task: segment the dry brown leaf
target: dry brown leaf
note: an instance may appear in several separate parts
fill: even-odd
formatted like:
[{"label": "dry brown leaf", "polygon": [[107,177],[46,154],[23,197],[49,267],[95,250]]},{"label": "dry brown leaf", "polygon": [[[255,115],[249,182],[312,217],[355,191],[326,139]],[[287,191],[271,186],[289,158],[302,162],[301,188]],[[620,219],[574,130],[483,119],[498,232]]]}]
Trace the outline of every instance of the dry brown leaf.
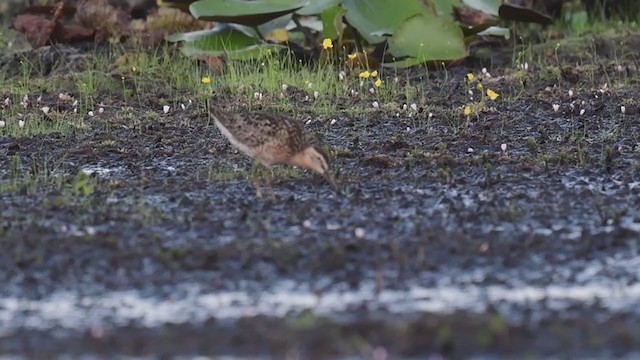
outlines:
[{"label": "dry brown leaf", "polygon": [[129,31],[129,16],[123,9],[116,8],[109,4],[108,0],[80,0],[76,6],[76,13],[75,18],[82,26],[96,30],[95,41],[103,41],[115,36],[127,34]]}]

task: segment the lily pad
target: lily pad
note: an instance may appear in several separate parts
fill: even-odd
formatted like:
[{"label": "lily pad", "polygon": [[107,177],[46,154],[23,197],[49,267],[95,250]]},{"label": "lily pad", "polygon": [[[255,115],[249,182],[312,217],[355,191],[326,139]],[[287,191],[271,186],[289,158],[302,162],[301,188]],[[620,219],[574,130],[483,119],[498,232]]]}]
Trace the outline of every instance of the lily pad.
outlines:
[{"label": "lily pad", "polygon": [[503,27],[495,26],[490,26],[490,27],[482,31],[477,33],[477,35],[482,36],[499,36],[503,37],[508,40],[510,38],[511,32],[509,29]]},{"label": "lily pad", "polygon": [[284,46],[266,43],[259,39],[252,36],[237,26],[223,25],[209,30],[205,30],[186,33],[177,33],[169,36],[165,39],[170,42],[175,42],[184,41],[181,51],[186,55],[190,56],[203,55],[212,55],[216,56],[225,55],[230,58],[239,59],[248,59],[257,57],[270,49],[275,50],[284,48]]},{"label": "lily pad", "polygon": [[432,14],[427,13],[425,14],[415,15],[404,21],[399,25],[393,35],[389,40],[389,50],[392,55],[397,58],[409,57],[421,60],[422,62],[432,60],[448,60],[459,59],[467,56],[467,50],[465,46],[463,34],[460,28],[454,21]]},{"label": "lily pad", "polygon": [[400,7],[396,1],[382,0],[343,0],[342,6],[347,10],[345,17],[347,21],[351,26],[355,27],[364,39],[368,42],[372,44],[383,42],[386,38],[384,35],[393,33],[398,26],[404,21],[412,16],[419,14],[426,14],[430,11],[421,0],[403,0]]},{"label": "lily pad", "polygon": [[241,0],[200,0],[190,4],[190,10],[194,18],[225,23],[233,23],[251,26],[257,26],[287,14],[293,13],[308,4],[309,0],[255,0],[251,1]]},{"label": "lily pad", "polygon": [[340,4],[341,0],[312,0],[309,4],[298,10],[296,13],[303,16],[316,15],[321,13],[327,9],[335,6]]},{"label": "lily pad", "polygon": [[448,18],[453,19],[453,7],[459,5],[461,0],[433,0],[433,4],[438,15],[444,17]]},{"label": "lily pad", "polygon": [[471,8],[478,10],[491,15],[498,16],[499,14],[499,9],[503,2],[502,0],[462,0],[463,4]]},{"label": "lily pad", "polygon": [[335,6],[324,10],[321,15],[322,20],[323,24],[323,37],[331,39],[341,38],[344,30],[344,24],[342,19],[345,12],[344,8],[339,6]]}]

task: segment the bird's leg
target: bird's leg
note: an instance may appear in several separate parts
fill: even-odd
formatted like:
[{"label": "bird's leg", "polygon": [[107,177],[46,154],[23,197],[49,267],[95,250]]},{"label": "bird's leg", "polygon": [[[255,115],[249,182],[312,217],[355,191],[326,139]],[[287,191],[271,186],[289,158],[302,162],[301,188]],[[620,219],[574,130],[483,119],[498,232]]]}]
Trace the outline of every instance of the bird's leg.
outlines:
[{"label": "bird's leg", "polygon": [[253,183],[256,188],[256,197],[261,198],[262,196],[262,192],[261,185],[259,179],[259,173],[258,175],[259,170],[262,165],[257,163],[254,163],[251,168],[249,173],[249,177]]},{"label": "bird's leg", "polygon": [[274,175],[273,168],[268,168],[267,180],[267,184],[269,188],[272,200],[274,200],[276,199],[273,187]]}]

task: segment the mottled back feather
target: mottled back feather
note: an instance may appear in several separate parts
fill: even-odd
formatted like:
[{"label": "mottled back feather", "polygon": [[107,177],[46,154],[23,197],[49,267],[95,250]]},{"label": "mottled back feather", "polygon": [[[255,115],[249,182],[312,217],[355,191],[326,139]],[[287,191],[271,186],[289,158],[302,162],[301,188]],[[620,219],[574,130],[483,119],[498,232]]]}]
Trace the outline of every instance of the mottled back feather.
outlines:
[{"label": "mottled back feather", "polygon": [[259,153],[268,154],[279,154],[283,158],[276,161],[281,163],[284,158],[294,155],[310,145],[304,131],[303,125],[298,121],[292,118],[279,114],[274,114],[262,111],[233,113],[223,111],[212,107],[211,113],[228,131],[235,139],[250,148]]}]

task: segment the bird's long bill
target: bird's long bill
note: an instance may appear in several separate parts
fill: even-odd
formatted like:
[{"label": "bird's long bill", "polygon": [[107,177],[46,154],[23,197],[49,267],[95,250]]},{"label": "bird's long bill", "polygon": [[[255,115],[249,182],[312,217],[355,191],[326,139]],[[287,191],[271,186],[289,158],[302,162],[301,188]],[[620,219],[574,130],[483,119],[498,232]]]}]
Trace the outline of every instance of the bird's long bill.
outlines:
[{"label": "bird's long bill", "polygon": [[325,171],[323,175],[324,177],[331,186],[336,193],[340,194],[340,189],[333,175],[330,171]]}]

